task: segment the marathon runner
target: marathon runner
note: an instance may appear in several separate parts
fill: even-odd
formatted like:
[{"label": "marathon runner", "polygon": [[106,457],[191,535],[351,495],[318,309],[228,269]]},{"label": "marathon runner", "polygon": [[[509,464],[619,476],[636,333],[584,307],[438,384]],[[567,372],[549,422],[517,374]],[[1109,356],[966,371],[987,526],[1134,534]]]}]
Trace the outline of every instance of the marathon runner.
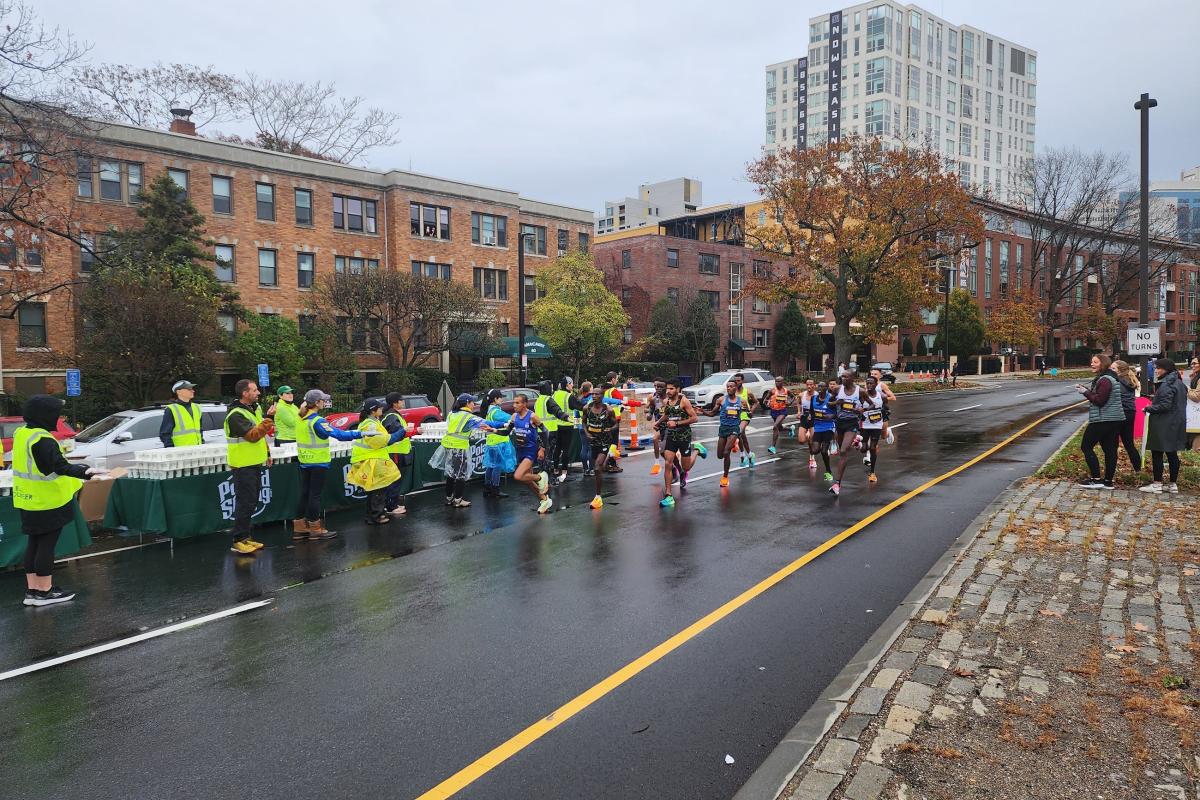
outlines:
[{"label": "marathon runner", "polygon": [[876,376],[872,375],[866,379],[866,393],[869,405],[864,408],[861,428],[863,440],[862,447],[867,453],[865,460],[868,473],[868,482],[873,483],[877,482],[878,449],[885,421],[886,395]]},{"label": "marathon runner", "polygon": [[810,453],[809,468],[814,470],[816,466],[815,455],[820,454],[825,467],[824,478],[825,482],[832,482],[833,478],[831,469],[829,449],[833,441],[835,430],[833,407],[833,395],[829,392],[826,382],[820,381],[806,402],[806,407],[813,426],[808,439]]},{"label": "marathon runner", "polygon": [[883,371],[877,368],[870,369],[870,375],[875,378],[884,397],[882,439],[889,445],[894,443],[894,435],[890,429],[890,410],[889,403],[896,401],[896,396],[888,383],[883,380]]},{"label": "marathon runner", "polygon": [[700,442],[692,443],[690,426],[698,419],[696,408],[681,394],[681,387],[678,380],[670,380],[665,383],[666,394],[661,406],[660,419],[656,426],[661,435],[663,456],[667,466],[664,476],[664,496],[659,505],[670,507],[676,503],[671,491],[673,473],[678,470],[681,491],[686,489],[687,477],[697,457],[706,458],[707,450]]},{"label": "marathon runner", "polygon": [[594,464],[592,468],[595,482],[595,497],[589,506],[598,510],[602,508],[601,487],[603,477],[610,453],[610,449],[618,436],[619,421],[614,412],[605,402],[605,390],[598,386],[593,389],[591,401],[583,410],[583,433],[587,441]]},{"label": "marathon runner", "polygon": [[772,444],[768,448],[769,453],[776,454],[778,441],[782,432],[783,425],[795,402],[791,392],[785,385],[785,380],[783,376],[775,376],[775,387],[765,393],[762,401],[767,407],[773,422],[772,433]]},{"label": "marathon runner", "polygon": [[718,437],[718,457],[723,459],[723,474],[719,485],[728,488],[731,454],[741,435],[742,413],[746,406],[735,377],[726,382],[726,394],[715,397],[710,407],[702,412],[706,416],[719,416]]},{"label": "marathon runner", "polygon": [[545,514],[551,509],[552,501],[548,493],[550,477],[548,472],[535,473],[532,468],[545,458],[545,444],[549,434],[539,418],[528,408],[528,395],[519,392],[513,399],[513,414],[508,424],[496,432],[505,435],[510,435],[516,452],[517,466],[512,476],[516,480],[526,483],[539,499],[538,514]]},{"label": "marathon runner", "polygon": [[[816,392],[816,382],[811,378],[805,380],[805,387],[799,398],[797,403],[799,414],[799,421],[793,424],[793,431],[799,444],[810,444],[813,431],[813,422],[810,404],[811,399]],[[809,469],[816,469],[816,458],[812,455],[810,446]]]},{"label": "marathon runner", "polygon": [[834,399],[835,433],[835,444],[838,449],[838,459],[834,481],[829,490],[835,496],[840,495],[841,482],[851,450],[861,443],[859,428],[863,408],[869,403],[865,390],[857,385],[855,371],[847,370],[842,376],[840,385]]},{"label": "marathon runner", "polygon": [[659,460],[662,456],[661,439],[661,431],[658,424],[662,414],[663,403],[667,395],[667,384],[660,378],[655,378],[653,382],[654,386],[654,392],[647,402],[647,413],[654,432],[652,438],[654,457],[654,463],[651,469],[651,475],[658,475],[661,471]]},{"label": "marathon runner", "polygon": [[748,390],[744,386],[744,374],[739,372],[733,376],[737,385],[738,395],[742,404],[737,441],[740,445],[741,453],[740,462],[744,467],[748,461],[751,468],[755,467],[755,457],[750,447],[746,433],[752,415],[756,409],[758,404],[757,398],[749,394]]}]

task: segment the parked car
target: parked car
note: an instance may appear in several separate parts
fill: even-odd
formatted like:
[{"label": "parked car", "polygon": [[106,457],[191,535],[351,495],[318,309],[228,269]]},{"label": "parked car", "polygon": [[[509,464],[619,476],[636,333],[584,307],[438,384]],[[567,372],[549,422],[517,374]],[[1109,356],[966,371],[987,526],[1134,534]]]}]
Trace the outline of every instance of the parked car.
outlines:
[{"label": "parked car", "polygon": [[513,400],[518,393],[524,393],[527,397],[529,405],[531,409],[540,395],[539,391],[532,388],[508,387],[499,389],[502,393],[500,406],[503,411],[511,414],[513,411]]},{"label": "parked car", "polygon": [[[8,417],[0,417],[0,438],[2,438],[3,450],[6,460],[11,457],[7,455],[11,452],[14,433],[16,429],[25,425],[24,419],[18,415]],[[68,440],[75,436],[75,431],[63,420],[59,418],[57,430],[51,433],[57,439],[61,441]]]},{"label": "parked car", "polygon": [[882,375],[882,380],[890,383],[894,383],[896,379],[894,372],[894,365],[890,362],[877,362],[870,367],[873,370],[877,369],[881,371]]},{"label": "parked car", "polygon": [[[418,431],[421,425],[425,423],[442,421],[441,411],[423,394],[403,395],[404,408],[400,411],[402,418],[409,424],[415,425]],[[327,422],[333,427],[341,429],[353,429],[358,423],[359,415],[358,411],[332,413],[326,416]],[[384,402],[385,397],[370,398]]]},{"label": "parked car", "polygon": [[774,376],[770,373],[762,370],[746,369],[720,372],[712,374],[695,385],[685,388],[683,392],[685,397],[693,403],[702,406],[706,406],[712,401],[713,397],[725,393],[725,383],[732,378],[734,374],[741,372],[744,377],[744,385],[749,394],[760,399],[765,392],[774,387]]},{"label": "parked car", "polygon": [[[132,464],[136,452],[163,447],[158,435],[166,404],[161,404],[114,413],[75,434],[75,446],[68,454],[69,461],[84,461],[93,467],[108,469]],[[223,424],[226,413],[225,403],[201,402],[203,439],[206,444],[224,442]]]}]

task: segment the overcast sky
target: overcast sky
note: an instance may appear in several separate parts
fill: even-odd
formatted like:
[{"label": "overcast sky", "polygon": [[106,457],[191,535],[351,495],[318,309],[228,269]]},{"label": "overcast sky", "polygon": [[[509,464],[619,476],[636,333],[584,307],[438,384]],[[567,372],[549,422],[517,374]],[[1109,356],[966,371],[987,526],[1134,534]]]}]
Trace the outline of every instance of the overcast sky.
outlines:
[{"label": "overcast sky", "polygon": [[[48,23],[61,25],[92,45],[91,60],[147,66],[157,61],[211,64],[224,71],[305,80],[335,80],[340,90],[402,115],[399,144],[369,156],[370,166],[400,168],[515,190],[527,197],[598,210],[604,200],[636,193],[638,184],[682,176],[701,179],[705,204],[752,199],[753,191],[744,178],[745,164],[759,154],[764,137],[764,66],[805,53],[808,18],[836,8],[824,0],[742,0],[733,4],[676,0],[499,3],[470,0],[426,3],[375,0],[266,2],[129,0],[36,0],[33,5]],[[1037,147],[1074,145],[1129,153],[1136,168],[1138,117],[1131,104],[1146,90],[1160,101],[1152,116],[1152,178],[1177,180],[1181,169],[1200,164],[1200,83],[1195,50],[1200,23],[1200,0],[931,0],[922,6],[954,23],[973,25],[1038,51]]]}]

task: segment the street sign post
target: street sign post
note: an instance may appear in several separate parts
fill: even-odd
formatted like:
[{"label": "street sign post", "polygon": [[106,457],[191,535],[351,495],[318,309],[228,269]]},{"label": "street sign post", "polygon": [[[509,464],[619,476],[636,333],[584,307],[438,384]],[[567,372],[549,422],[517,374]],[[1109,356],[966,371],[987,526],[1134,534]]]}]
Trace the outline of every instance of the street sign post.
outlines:
[{"label": "street sign post", "polygon": [[1130,326],[1127,335],[1127,351],[1129,356],[1153,356],[1160,354],[1160,329],[1156,326]]},{"label": "street sign post", "polygon": [[77,369],[68,369],[66,372],[66,393],[68,397],[77,397],[81,396],[81,372]]},{"label": "street sign post", "polygon": [[257,365],[258,383],[260,387],[269,387],[270,383],[269,376],[269,371],[268,364],[263,363]]}]

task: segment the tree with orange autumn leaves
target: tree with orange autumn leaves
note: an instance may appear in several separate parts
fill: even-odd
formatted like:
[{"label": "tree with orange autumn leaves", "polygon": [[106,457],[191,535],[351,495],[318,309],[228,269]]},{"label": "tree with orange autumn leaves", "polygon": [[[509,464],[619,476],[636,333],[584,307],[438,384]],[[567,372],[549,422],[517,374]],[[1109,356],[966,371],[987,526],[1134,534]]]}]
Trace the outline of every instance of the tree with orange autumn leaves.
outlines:
[{"label": "tree with orange autumn leaves", "polygon": [[1037,346],[1041,341],[1044,327],[1038,318],[1039,301],[1024,290],[1011,291],[1008,296],[991,307],[986,326],[988,340],[998,345],[1006,345],[1016,348]]},{"label": "tree with orange autumn leaves", "polygon": [[853,137],[807,149],[785,148],[749,164],[747,173],[767,205],[767,224],[748,227],[747,241],[789,259],[789,275],[759,276],[746,289],[775,303],[795,299],[807,310],[831,308],[834,319],[835,362],[849,361],[853,347],[851,321],[859,324],[856,334],[868,342],[889,342],[897,327],[918,325],[920,309],[937,306],[938,262],[956,263],[958,254],[981,241],[984,221],[955,174],[945,171],[941,157],[934,150],[913,148],[885,149],[882,139]]}]

